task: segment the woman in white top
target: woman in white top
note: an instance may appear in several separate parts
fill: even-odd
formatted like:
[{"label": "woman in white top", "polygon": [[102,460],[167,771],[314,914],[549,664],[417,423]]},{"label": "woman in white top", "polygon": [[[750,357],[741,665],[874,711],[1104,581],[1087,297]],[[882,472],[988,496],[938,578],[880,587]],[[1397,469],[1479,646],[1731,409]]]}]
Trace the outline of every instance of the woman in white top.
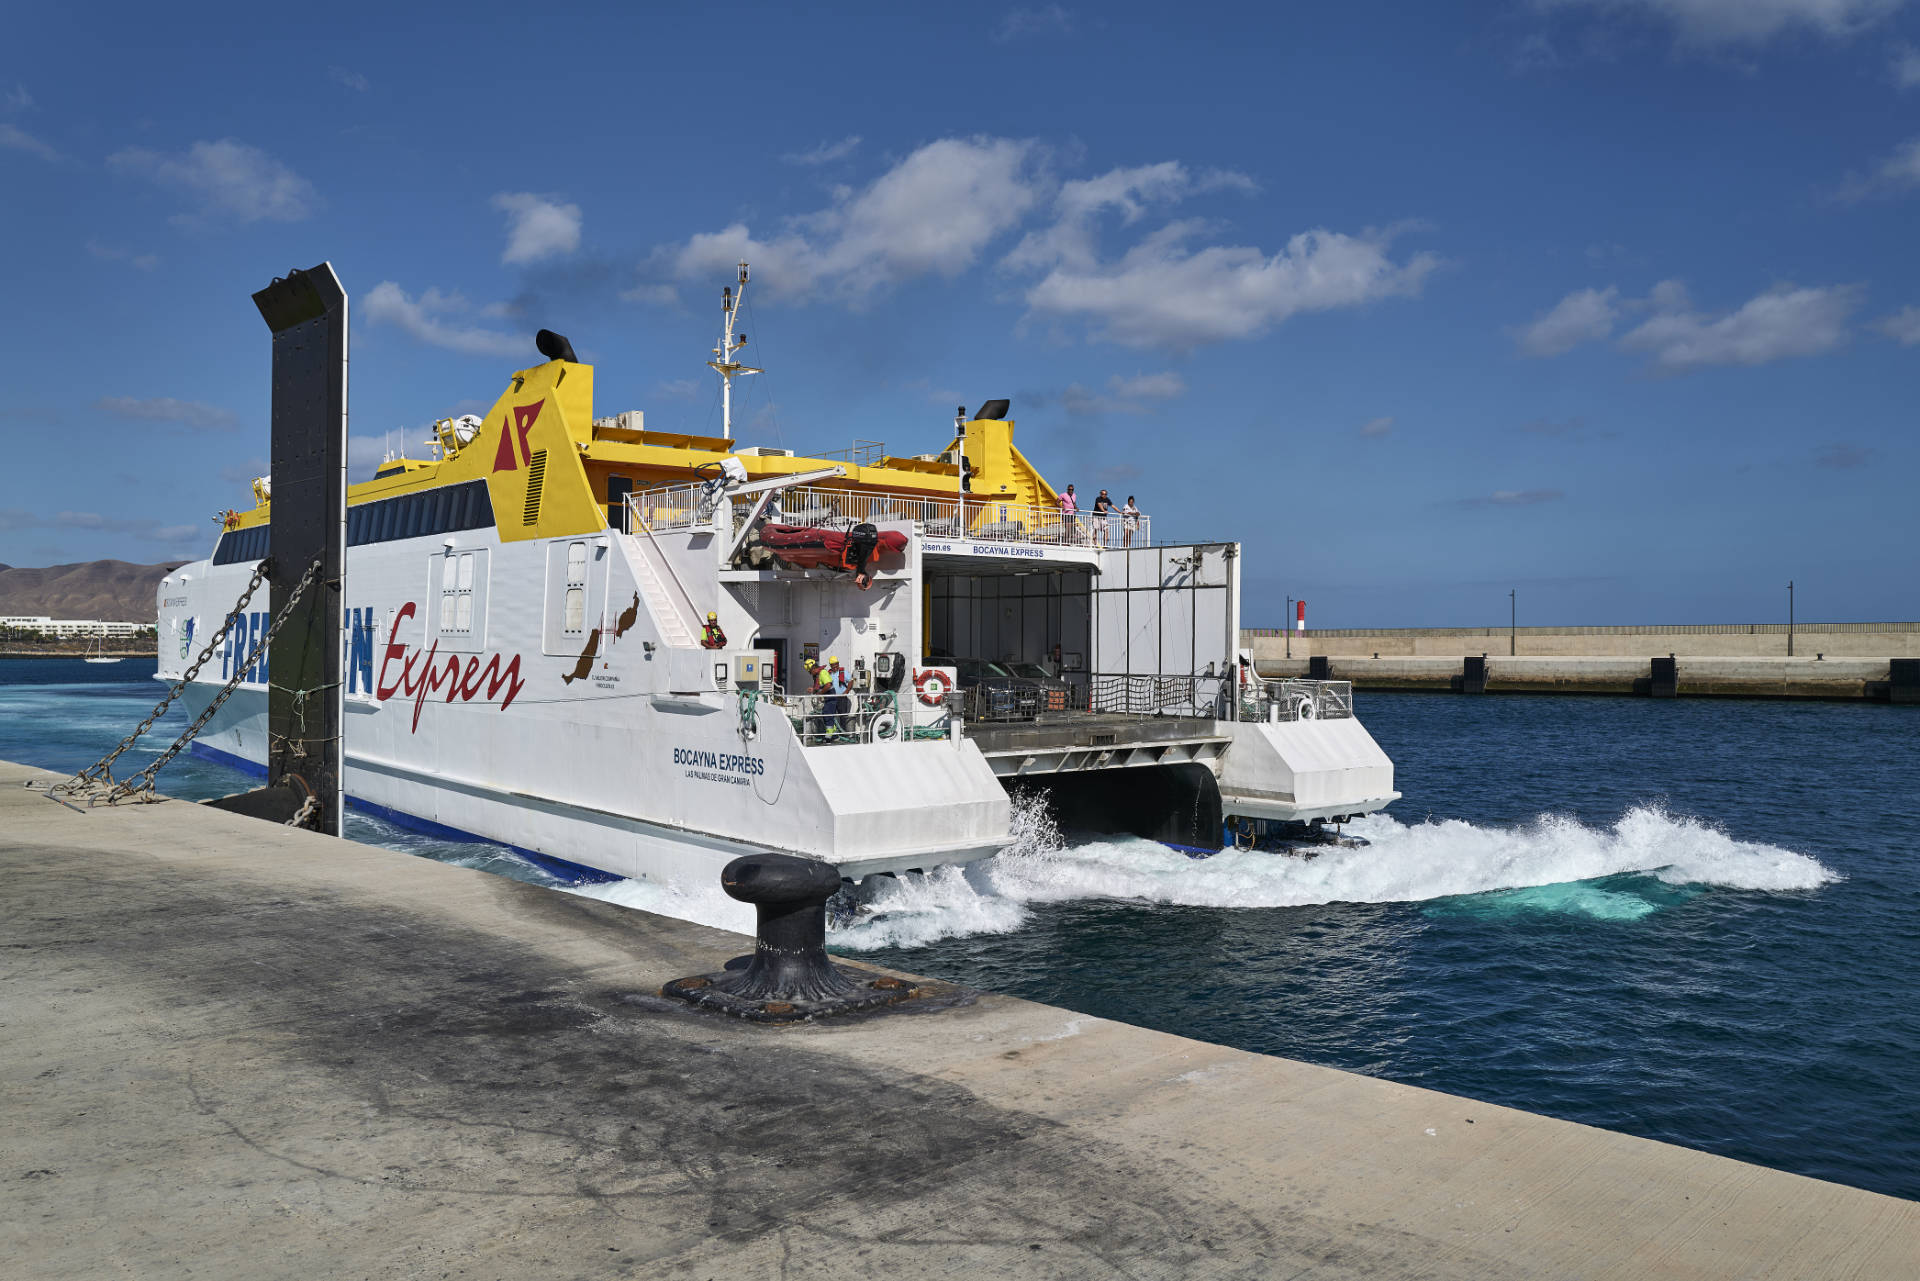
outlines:
[{"label": "woman in white top", "polygon": [[1134,496],[1129,495],[1121,511],[1123,531],[1123,547],[1130,547],[1132,538],[1138,527],[1141,514],[1136,505]]}]

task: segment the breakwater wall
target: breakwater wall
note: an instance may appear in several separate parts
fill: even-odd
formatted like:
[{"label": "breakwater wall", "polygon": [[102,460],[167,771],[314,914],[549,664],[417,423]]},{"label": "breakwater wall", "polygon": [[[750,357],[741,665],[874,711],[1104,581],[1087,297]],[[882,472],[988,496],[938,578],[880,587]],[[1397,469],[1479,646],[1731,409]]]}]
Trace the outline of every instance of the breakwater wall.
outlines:
[{"label": "breakwater wall", "polygon": [[1799,698],[1920,704],[1920,659],[1658,657],[1647,659],[1630,658],[1473,655],[1458,657],[1328,657],[1257,660],[1257,669],[1266,678],[1302,677],[1350,681],[1359,690],[1419,690],[1464,693],[1580,693],[1675,697],[1705,696]]},{"label": "breakwater wall", "polygon": [[1856,623],[1756,623],[1539,627],[1323,629],[1286,634],[1282,629],[1242,629],[1242,646],[1252,649],[1257,661],[1320,656],[1356,658],[1494,656],[1601,658],[1785,658],[1920,658],[1920,622],[1870,622]]}]

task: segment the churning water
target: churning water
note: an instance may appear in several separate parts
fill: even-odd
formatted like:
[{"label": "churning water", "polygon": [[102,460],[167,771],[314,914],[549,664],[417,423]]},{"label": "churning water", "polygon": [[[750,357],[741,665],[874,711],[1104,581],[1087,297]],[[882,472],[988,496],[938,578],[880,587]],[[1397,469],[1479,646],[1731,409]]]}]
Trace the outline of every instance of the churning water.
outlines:
[{"label": "churning water", "polygon": [[[1362,696],[1360,714],[1396,763],[1402,802],[1350,829],[1371,845],[1307,859],[1233,851],[1199,861],[1149,841],[1057,833],[1041,805],[1021,802],[1017,845],[988,863],[883,883],[862,919],[832,935],[833,946],[899,967],[1247,1049],[1295,1057],[1661,1139],[1904,1196],[1920,1197],[1920,890],[1913,847],[1920,832],[1920,709],[1863,705],[1407,694]],[[0,661],[0,756],[61,769],[87,765],[133,725],[157,693],[150,661],[102,668],[64,660]],[[349,836],[544,884],[552,879],[501,847],[435,841],[350,813]],[[575,891],[746,932],[751,913],[713,888],[684,894],[628,881]],[[184,757],[168,769],[168,791],[204,797],[248,783],[227,769]]]}]

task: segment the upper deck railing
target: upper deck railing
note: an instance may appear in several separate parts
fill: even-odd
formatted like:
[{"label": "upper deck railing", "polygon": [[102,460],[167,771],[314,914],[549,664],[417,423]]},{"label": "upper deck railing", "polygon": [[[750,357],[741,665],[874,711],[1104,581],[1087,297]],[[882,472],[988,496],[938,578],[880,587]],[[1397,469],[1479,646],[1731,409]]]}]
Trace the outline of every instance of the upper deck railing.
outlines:
[{"label": "upper deck railing", "polygon": [[[917,522],[928,538],[1061,546],[1125,548],[1153,546],[1151,518],[1144,515],[1129,520],[1115,513],[1099,518],[1088,511],[1070,515],[1052,507],[1029,505],[974,495],[938,497],[895,491],[799,486],[777,491],[766,512],[771,522],[808,527],[846,528],[858,523]],[[655,530],[683,529],[705,524],[713,517],[713,499],[703,484],[685,484],[633,492],[628,499],[633,521]]]}]

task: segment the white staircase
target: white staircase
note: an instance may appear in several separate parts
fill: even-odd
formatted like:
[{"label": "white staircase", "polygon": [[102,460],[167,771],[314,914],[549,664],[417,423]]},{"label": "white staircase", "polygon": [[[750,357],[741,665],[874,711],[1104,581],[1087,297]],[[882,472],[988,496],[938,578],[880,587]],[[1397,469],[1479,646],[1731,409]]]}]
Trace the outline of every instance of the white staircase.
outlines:
[{"label": "white staircase", "polygon": [[672,577],[650,535],[643,532],[623,536],[638,587],[659,629],[663,642],[670,647],[692,648],[697,645],[693,624],[682,604],[684,593]]}]

